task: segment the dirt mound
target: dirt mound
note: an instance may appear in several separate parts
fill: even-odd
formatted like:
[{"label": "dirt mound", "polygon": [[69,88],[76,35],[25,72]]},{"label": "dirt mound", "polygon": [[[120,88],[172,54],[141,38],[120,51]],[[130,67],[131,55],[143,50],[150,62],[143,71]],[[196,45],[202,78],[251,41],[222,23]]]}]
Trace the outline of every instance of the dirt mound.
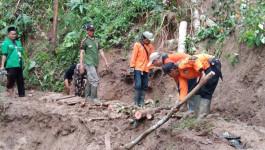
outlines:
[{"label": "dirt mound", "polygon": [[[106,135],[109,135],[109,137],[112,149],[117,149],[124,144],[134,139],[144,130],[148,128],[164,116],[163,113],[156,115],[155,119],[150,121],[144,120],[138,123],[138,127],[134,128],[133,124],[126,116],[114,109],[118,105],[128,105],[119,101],[103,101],[113,106],[113,110],[108,107],[93,104],[89,102],[84,103],[84,99],[78,97],[68,98],[64,95],[56,93],[46,93],[34,92],[32,97],[19,98],[15,100],[8,100],[8,93],[0,93],[1,101],[11,102],[9,108],[5,110],[4,115],[1,111],[0,133],[0,149],[7,150],[13,149],[16,150],[21,149],[25,150],[32,149],[74,149],[83,150],[81,149],[96,150],[105,149]],[[265,133],[265,129],[259,127],[253,128],[238,122],[231,121],[231,122],[224,121],[217,117],[213,117],[199,125],[194,124],[189,126],[189,129],[183,129],[186,125],[176,127],[177,119],[173,118],[137,145],[134,149],[149,149],[147,150],[173,149],[233,149],[225,139],[220,136],[225,132],[228,132],[235,135],[241,135],[241,141],[249,148],[260,148],[264,147]],[[208,126],[213,128],[204,128]]]},{"label": "dirt mound", "polygon": [[[219,84],[214,95],[213,106],[216,112],[221,112],[222,116],[226,118],[234,119],[238,119],[251,125],[258,125],[265,126],[265,118],[263,117],[265,112],[265,75],[265,55],[264,46],[259,48],[247,48],[245,44],[236,45],[237,39],[231,38],[226,41],[231,41],[225,46],[223,54],[221,58],[222,62],[222,70],[224,78],[224,81],[219,82]],[[240,63],[235,63],[235,67],[231,67],[230,60],[224,57],[228,54],[232,54],[237,52]]]},{"label": "dirt mound", "polygon": [[[99,91],[99,95],[100,99],[109,100],[119,100],[124,102],[133,103],[134,85],[134,81],[133,76],[129,76],[129,67],[130,59],[123,60],[123,58],[125,51],[120,49],[116,50],[109,51],[106,55],[110,64],[110,70],[105,70],[103,61],[101,60],[99,64],[99,74],[100,78]],[[174,82],[169,78],[162,79],[162,71],[160,67],[155,70],[155,75],[153,79],[149,79],[149,85],[148,89],[146,93],[146,99],[154,99],[161,100],[161,102],[171,104],[172,100],[176,98],[177,94],[177,90]],[[131,56],[132,52],[130,51],[128,55]]]},{"label": "dirt mound", "polygon": [[[105,54],[111,64],[110,70],[104,69],[104,63],[100,60],[99,72],[100,78],[99,93],[99,97],[106,105],[95,105],[79,97],[67,97],[66,95],[58,93],[45,93],[34,91],[27,91],[27,97],[10,100],[7,92],[0,93],[0,149],[6,150],[13,149],[44,149],[81,149],[96,150],[105,149],[108,142],[106,137],[109,137],[112,149],[117,149],[124,144],[133,140],[145,130],[165,116],[166,111],[156,114],[154,120],[141,120],[135,129],[131,116],[122,114],[121,107],[133,105],[133,78],[128,75],[129,67],[129,59],[123,60],[124,50],[113,50]],[[180,121],[175,118],[170,119],[167,123],[162,126],[133,148],[136,149],[151,150],[170,149],[234,149],[222,135],[226,132],[232,135],[239,135],[243,144],[248,148],[260,149],[264,148],[265,132],[264,127],[257,127],[259,125],[264,126],[264,118],[261,117],[264,112],[264,69],[264,60],[265,54],[262,48],[250,50],[241,45],[237,48],[241,62],[237,64],[235,68],[231,67],[229,60],[222,57],[223,71],[224,81],[220,81],[213,98],[213,102],[211,114],[205,122],[201,123],[190,120],[184,120]],[[156,68],[155,78],[150,80],[150,85],[146,95],[146,99],[159,100],[159,105],[171,105],[178,96],[175,82],[170,78],[162,78],[162,73],[161,68]],[[225,55],[232,52],[232,45],[227,45],[226,51],[222,53]],[[257,126],[248,126],[252,124]]]}]

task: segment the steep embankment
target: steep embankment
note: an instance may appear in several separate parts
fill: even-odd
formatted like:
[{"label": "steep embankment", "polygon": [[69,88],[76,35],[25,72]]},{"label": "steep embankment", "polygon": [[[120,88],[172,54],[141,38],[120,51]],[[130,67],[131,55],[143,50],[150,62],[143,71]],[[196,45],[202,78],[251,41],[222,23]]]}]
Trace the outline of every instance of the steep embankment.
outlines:
[{"label": "steep embankment", "polygon": [[[258,48],[249,48],[244,44],[238,44],[234,37],[230,37],[227,41],[225,45],[223,53],[221,58],[222,62],[222,70],[224,78],[224,81],[220,81],[218,86],[214,95],[213,106],[215,112],[220,112],[224,118],[238,119],[242,121],[251,125],[258,125],[265,126],[265,120],[264,116],[265,110],[265,55],[264,45]],[[228,54],[232,54],[234,53],[238,53],[239,63],[235,63],[235,67],[231,67],[230,60],[224,57]]]}]

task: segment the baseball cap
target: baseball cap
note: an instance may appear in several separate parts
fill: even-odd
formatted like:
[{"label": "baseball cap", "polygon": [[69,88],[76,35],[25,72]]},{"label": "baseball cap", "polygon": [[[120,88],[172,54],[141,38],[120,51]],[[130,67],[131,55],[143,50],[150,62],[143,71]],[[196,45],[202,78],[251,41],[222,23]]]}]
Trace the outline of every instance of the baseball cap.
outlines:
[{"label": "baseball cap", "polygon": [[87,30],[94,30],[94,25],[92,24],[87,24],[86,29]]},{"label": "baseball cap", "polygon": [[158,52],[154,52],[150,55],[149,59],[149,63],[147,65],[148,67],[152,64],[153,60],[154,60],[160,57],[160,54]]},{"label": "baseball cap", "polygon": [[143,36],[150,40],[150,41],[154,41],[154,38],[152,33],[148,31],[144,31],[146,32],[143,32]]},{"label": "baseball cap", "polygon": [[164,72],[163,78],[164,77],[172,70],[170,69],[175,69],[179,67],[175,64],[176,63],[170,62],[166,64],[162,67],[162,69]]}]

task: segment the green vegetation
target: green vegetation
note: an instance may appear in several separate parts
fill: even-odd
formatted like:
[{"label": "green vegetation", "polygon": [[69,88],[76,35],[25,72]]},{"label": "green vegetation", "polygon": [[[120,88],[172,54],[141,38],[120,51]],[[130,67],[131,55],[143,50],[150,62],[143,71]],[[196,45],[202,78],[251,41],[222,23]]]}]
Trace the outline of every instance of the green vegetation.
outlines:
[{"label": "green vegetation", "polygon": [[227,38],[232,31],[236,25],[238,21],[237,19],[235,10],[233,6],[234,6],[234,1],[232,0],[218,0],[218,3],[212,2],[210,10],[211,10],[212,14],[209,14],[205,13],[204,15],[206,21],[209,17],[216,24],[212,26],[207,26],[205,22],[204,23],[196,33],[192,36],[193,35],[188,35],[188,37],[186,41],[186,44],[188,52],[192,53],[193,55],[194,51],[193,47],[196,47],[196,43],[200,42],[201,41],[207,41],[202,45],[205,47],[205,51],[211,50],[210,46],[214,43],[214,52],[217,57],[220,57],[222,53],[222,47],[226,38]]},{"label": "green vegetation", "polygon": [[[265,39],[264,35],[265,29],[265,2],[261,0],[250,1],[246,0],[242,0],[240,4],[235,6],[235,0],[218,0],[217,3],[212,2],[211,8],[208,8],[214,13],[210,14],[205,14],[206,18],[209,17],[217,24],[215,26],[207,27],[206,28],[202,26],[198,32],[193,35],[187,35],[186,46],[189,53],[194,53],[194,47],[196,47],[196,43],[203,41],[207,41],[202,45],[205,47],[205,51],[209,50],[211,45],[214,44],[214,52],[217,57],[220,57],[222,53],[222,49],[225,41],[229,36],[229,35],[235,31],[239,43],[246,42],[248,47],[252,47],[253,45],[258,46],[265,43]],[[233,67],[234,64],[239,62],[238,54],[234,53],[235,54],[229,54],[225,57],[230,58],[230,62]]]},{"label": "green vegetation", "polygon": [[209,130],[213,128],[214,127],[213,124],[212,124],[205,120],[201,120],[197,121],[196,119],[187,118],[189,119],[182,120],[181,122],[175,124],[173,127],[174,130],[180,130],[187,129],[192,130],[194,129],[196,131],[201,131],[205,129],[209,129]]},{"label": "green vegetation", "polygon": [[[109,1],[95,0],[75,0],[59,1],[59,17],[56,54],[52,53],[51,44],[51,32],[53,16],[53,0],[26,0],[22,1],[10,0],[2,0],[0,4],[0,29],[1,41],[5,37],[7,28],[14,25],[18,28],[19,38],[23,45],[26,58],[26,66],[24,71],[27,87],[39,87],[43,90],[59,91],[63,91],[63,81],[62,77],[66,69],[71,65],[79,61],[79,56],[80,42],[86,35],[84,28],[87,23],[91,23],[95,25],[96,29],[95,35],[99,39],[105,50],[109,50],[115,47],[122,48],[126,51],[124,59],[128,58],[127,51],[133,48],[130,45],[140,38],[142,31],[147,30],[152,30],[158,38],[164,38],[161,43],[165,40],[174,36],[178,30],[178,25],[180,21],[185,20],[189,24],[192,22],[191,17],[193,6],[190,2],[183,2],[181,7],[177,7],[174,0],[172,5],[162,4],[162,0],[113,0]],[[234,0],[218,0],[218,3],[213,3],[207,12],[213,12],[210,14],[204,14],[206,18],[211,18],[216,24],[216,26],[208,27],[204,26],[196,33],[192,33],[187,37],[186,44],[189,53],[194,53],[194,48],[198,42],[204,42],[205,51],[209,50],[211,45],[214,45],[214,51],[216,56],[222,55],[222,47],[227,37],[232,33],[237,30],[241,31],[239,37],[239,42],[246,42],[249,47],[254,45],[259,46],[265,43],[264,30],[261,26],[264,25],[265,7],[265,2],[258,0],[254,2],[242,2],[239,6],[235,5]],[[239,61],[237,55],[232,54],[225,56],[231,60],[231,65]]]},{"label": "green vegetation", "polygon": [[[56,55],[53,55],[49,41],[51,37],[48,33],[50,32],[52,26],[53,10],[53,1],[40,0],[32,1],[24,1],[17,4],[17,1],[13,0],[3,0],[0,6],[1,14],[0,27],[2,38],[6,33],[7,28],[11,26],[16,26],[18,29],[20,39],[24,44],[26,39],[31,42],[24,46],[26,55],[30,56],[31,60],[26,60],[27,64],[24,73],[26,80],[27,87],[34,87],[40,85],[42,90],[62,91],[63,87],[62,76],[66,69],[73,63],[78,62],[79,50],[81,39],[85,37],[86,34],[84,30],[87,23],[91,23],[95,25],[96,29],[95,37],[99,38],[105,50],[109,50],[113,46],[124,46],[128,50],[130,45],[125,42],[131,42],[138,38],[135,31],[129,32],[135,21],[139,20],[145,13],[154,10],[159,11],[161,6],[160,1],[130,0],[124,0],[120,1],[116,0],[110,1],[93,0],[89,1],[83,0],[73,0],[65,2],[60,1],[59,14],[58,35]],[[146,29],[151,26],[145,26],[141,31]],[[29,40],[36,37],[36,40]],[[18,9],[16,10],[16,5]]]},{"label": "green vegetation", "polygon": [[253,2],[243,2],[240,6],[242,18],[241,19],[242,25],[241,35],[239,39],[239,42],[243,41],[242,40],[246,42],[248,47],[252,47],[253,45],[258,46],[260,46],[261,42],[263,44],[265,44],[265,35],[264,37],[265,29],[265,1],[261,0],[257,0]]},{"label": "green vegetation", "polygon": [[4,120],[7,116],[6,111],[8,108],[10,104],[10,102],[8,102],[5,100],[0,99],[0,120]]}]

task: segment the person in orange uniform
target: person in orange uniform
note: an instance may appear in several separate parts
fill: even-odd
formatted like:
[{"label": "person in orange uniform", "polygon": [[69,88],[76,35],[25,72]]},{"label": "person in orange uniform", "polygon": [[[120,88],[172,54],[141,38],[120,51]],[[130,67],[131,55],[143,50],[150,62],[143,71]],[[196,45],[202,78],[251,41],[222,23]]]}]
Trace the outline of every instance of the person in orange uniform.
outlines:
[{"label": "person in orange uniform", "polygon": [[147,66],[151,66],[153,64],[155,66],[159,67],[169,62],[173,62],[175,63],[182,59],[184,59],[188,57],[190,57],[190,55],[185,53],[176,53],[164,55],[163,56],[158,53],[159,52],[155,52],[151,54],[149,60],[150,58],[150,60]]},{"label": "person in orange uniform", "polygon": [[[209,113],[212,96],[216,87],[218,83],[219,77],[222,79],[221,66],[220,60],[211,55],[205,54],[198,54],[200,55],[195,55],[180,61],[176,63],[170,62],[163,66],[164,76],[168,74],[171,78],[172,76],[176,82],[179,82],[180,88],[180,93],[179,100],[181,100],[186,96],[188,92],[188,88],[187,79],[193,79],[199,77],[200,77],[200,82],[205,85],[197,92],[194,99],[195,111],[195,115],[199,118],[203,117]],[[214,71],[215,73],[214,77],[212,78],[205,84],[205,75],[209,73],[210,71]]]},{"label": "person in orange uniform", "polygon": [[[150,60],[147,66],[153,65],[159,67],[170,62],[172,62],[176,63],[181,60],[186,58],[190,57],[190,55],[185,53],[175,53],[161,56],[158,52],[155,52],[150,55]],[[195,79],[189,79],[187,80],[188,86],[188,92],[190,92],[196,85],[197,78],[193,78]],[[194,110],[194,96],[189,100],[187,113],[193,112]]]},{"label": "person in orange uniform", "polygon": [[152,65],[148,67],[147,65],[149,61],[149,56],[153,53],[154,49],[153,45],[149,43],[154,40],[152,32],[146,31],[144,33],[143,31],[142,37],[140,41],[134,44],[133,54],[130,63],[130,74],[134,75],[135,86],[134,97],[134,104],[138,106],[140,103],[143,107],[144,105],[145,91],[147,90],[148,86],[148,75],[150,69],[151,71],[151,76],[155,75],[154,74],[153,67],[153,65]]}]

